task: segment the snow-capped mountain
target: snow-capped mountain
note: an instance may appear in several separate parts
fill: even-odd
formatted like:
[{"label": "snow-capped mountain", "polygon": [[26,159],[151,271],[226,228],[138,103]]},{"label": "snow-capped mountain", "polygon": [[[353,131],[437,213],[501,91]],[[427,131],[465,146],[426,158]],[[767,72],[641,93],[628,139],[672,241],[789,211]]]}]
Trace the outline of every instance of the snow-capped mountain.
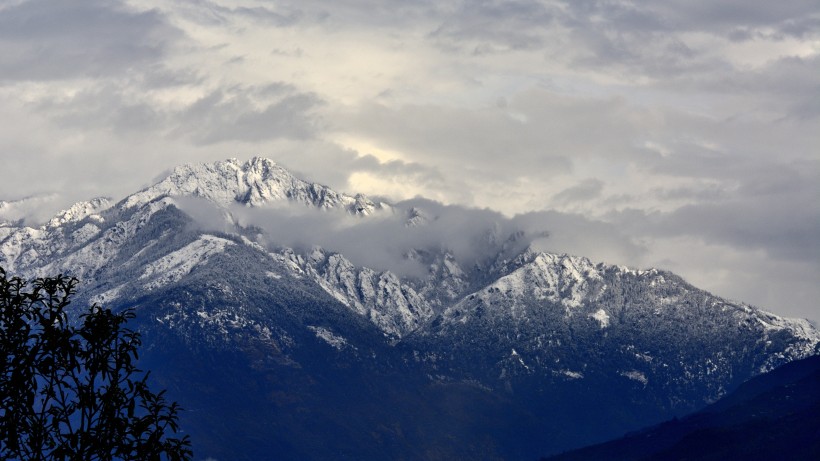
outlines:
[{"label": "snow-capped mountain", "polygon": [[[808,321],[780,318],[746,305],[729,302],[697,289],[673,274],[653,269],[643,271],[592,263],[586,258],[563,255],[532,253],[523,255],[515,268],[486,286],[464,297],[446,309],[433,325],[415,333],[408,341],[425,348],[450,349],[447,356],[437,358],[435,366],[451,375],[488,382],[495,377],[501,381],[513,375],[540,376],[545,380],[613,380],[642,389],[642,398],[654,400],[655,405],[674,410],[696,396],[706,402],[717,399],[750,375],[745,372],[738,376],[739,369],[751,370],[752,374],[765,372],[787,361],[816,354],[818,333]],[[480,338],[485,347],[475,347],[476,338]]]},{"label": "snow-capped mountain", "polygon": [[[698,408],[722,396],[748,378],[779,365],[820,352],[820,334],[808,321],[786,319],[703,292],[667,271],[631,269],[592,262],[582,257],[534,251],[523,232],[491,226],[465,238],[481,248],[470,256],[422,235],[439,217],[417,205],[406,208],[336,192],[325,186],[303,181],[270,160],[257,158],[243,164],[235,160],[178,167],[165,179],[114,204],[105,198],[79,203],[36,229],[12,222],[0,225],[0,266],[25,278],[69,273],[82,280],[76,303],[95,302],[116,308],[135,308],[146,342],[145,364],[193,416],[184,418],[204,458],[275,459],[526,459],[603,439]],[[289,247],[275,227],[264,228],[237,217],[235,212],[262,213],[274,204],[321,210],[329,217],[344,216],[346,227],[370,223],[396,235],[391,255],[399,255],[411,270],[399,272],[357,264],[352,256],[321,246]],[[192,196],[208,204],[221,218],[219,226],[203,222],[185,206]],[[351,233],[360,251],[378,251],[371,233]]]},{"label": "snow-capped mountain", "polygon": [[287,200],[324,209],[340,208],[357,215],[369,215],[388,206],[383,203],[375,203],[359,193],[354,196],[338,193],[323,185],[307,182],[295,177],[288,171],[269,159],[256,157],[250,161],[242,164],[235,159],[207,164],[190,164],[177,167],[168,177],[154,185],[125,199],[120,205],[121,209],[127,210],[165,196],[187,196],[202,197],[221,205],[239,203],[251,206],[257,206],[274,201]]}]

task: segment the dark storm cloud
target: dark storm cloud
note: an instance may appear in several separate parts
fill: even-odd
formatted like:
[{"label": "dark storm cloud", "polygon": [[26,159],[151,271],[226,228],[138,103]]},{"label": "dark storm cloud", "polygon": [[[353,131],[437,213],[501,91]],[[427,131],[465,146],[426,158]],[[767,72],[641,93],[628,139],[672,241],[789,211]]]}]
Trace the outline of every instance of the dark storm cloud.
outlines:
[{"label": "dark storm cloud", "polygon": [[125,76],[134,70],[154,64],[165,56],[169,45],[182,37],[181,32],[168,23],[158,11],[135,12],[117,2],[107,1],[57,2],[46,0],[30,0],[0,9],[0,69],[0,80],[50,80],[81,77]]}]

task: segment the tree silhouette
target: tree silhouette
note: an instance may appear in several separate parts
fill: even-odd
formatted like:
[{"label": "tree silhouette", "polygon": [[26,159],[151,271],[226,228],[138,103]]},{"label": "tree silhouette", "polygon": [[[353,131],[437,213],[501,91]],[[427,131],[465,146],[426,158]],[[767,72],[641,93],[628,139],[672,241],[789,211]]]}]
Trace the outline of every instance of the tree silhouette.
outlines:
[{"label": "tree silhouette", "polygon": [[93,305],[72,321],[66,309],[79,281],[62,275],[52,278],[38,278],[30,283],[18,277],[8,277],[4,269],[0,267],[0,460],[189,460],[193,457],[188,436],[177,438],[179,404],[165,400],[164,391],[155,394],[147,387],[148,374],[136,367],[141,336],[124,325],[136,315],[130,310],[119,313]]}]

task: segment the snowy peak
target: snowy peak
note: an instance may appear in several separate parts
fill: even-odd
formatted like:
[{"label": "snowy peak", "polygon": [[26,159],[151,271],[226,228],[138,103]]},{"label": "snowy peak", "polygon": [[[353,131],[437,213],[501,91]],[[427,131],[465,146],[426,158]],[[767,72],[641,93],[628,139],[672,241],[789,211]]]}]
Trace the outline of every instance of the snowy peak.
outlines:
[{"label": "snowy peak", "polygon": [[122,203],[121,208],[128,209],[149,202],[163,196],[185,196],[202,197],[222,206],[226,206],[236,203],[252,206],[258,206],[268,203],[286,200],[323,209],[343,209],[355,215],[368,215],[379,209],[387,209],[388,205],[374,202],[362,195],[351,196],[339,193],[326,186],[301,180],[273,161],[265,158],[256,157],[242,164],[236,159],[200,164],[188,164],[178,167],[166,178],[151,187],[130,196]]},{"label": "snowy peak", "polygon": [[514,319],[526,314],[524,306],[532,303],[562,306],[568,312],[597,299],[603,286],[601,268],[586,258],[548,253],[536,253],[528,249],[512,261],[505,264],[499,270],[503,275],[479,291],[468,296],[445,311],[445,317],[459,319],[478,303],[485,306],[498,306],[505,312],[500,315],[511,315]]},{"label": "snowy peak", "polygon": [[104,219],[98,214],[112,206],[111,200],[105,197],[101,197],[86,201],[78,202],[67,209],[59,212],[49,221],[46,227],[51,228],[59,227],[69,223],[79,222],[87,217],[91,217],[100,223]]},{"label": "snowy peak", "polygon": [[152,186],[127,198],[121,206],[126,209],[147,203],[163,196],[192,196],[203,197],[220,204],[226,205],[235,201],[240,187],[241,169],[235,160],[208,164],[188,164],[177,167],[167,178]]}]

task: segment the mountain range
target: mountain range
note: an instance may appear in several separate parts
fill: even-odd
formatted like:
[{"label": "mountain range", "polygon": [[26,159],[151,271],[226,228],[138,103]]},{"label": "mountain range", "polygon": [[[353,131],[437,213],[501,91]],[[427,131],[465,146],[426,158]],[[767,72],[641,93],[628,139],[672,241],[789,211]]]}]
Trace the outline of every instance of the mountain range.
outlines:
[{"label": "mountain range", "polygon": [[271,160],[258,158],[181,166],[159,182],[120,201],[98,198],[74,205],[40,226],[19,221],[0,223],[0,267],[27,278],[64,273],[82,280],[75,304],[99,303],[115,309],[134,308],[145,347],[141,364],[186,410],[181,425],[191,435],[197,459],[493,459],[528,460],[601,441],[705,407],[756,375],[820,352],[820,334],[809,321],[785,318],[699,290],[671,272],[655,269],[640,270],[594,262],[580,256],[537,251],[530,236],[500,219],[451,219],[446,208],[432,202],[393,203],[339,192],[298,178]]}]

